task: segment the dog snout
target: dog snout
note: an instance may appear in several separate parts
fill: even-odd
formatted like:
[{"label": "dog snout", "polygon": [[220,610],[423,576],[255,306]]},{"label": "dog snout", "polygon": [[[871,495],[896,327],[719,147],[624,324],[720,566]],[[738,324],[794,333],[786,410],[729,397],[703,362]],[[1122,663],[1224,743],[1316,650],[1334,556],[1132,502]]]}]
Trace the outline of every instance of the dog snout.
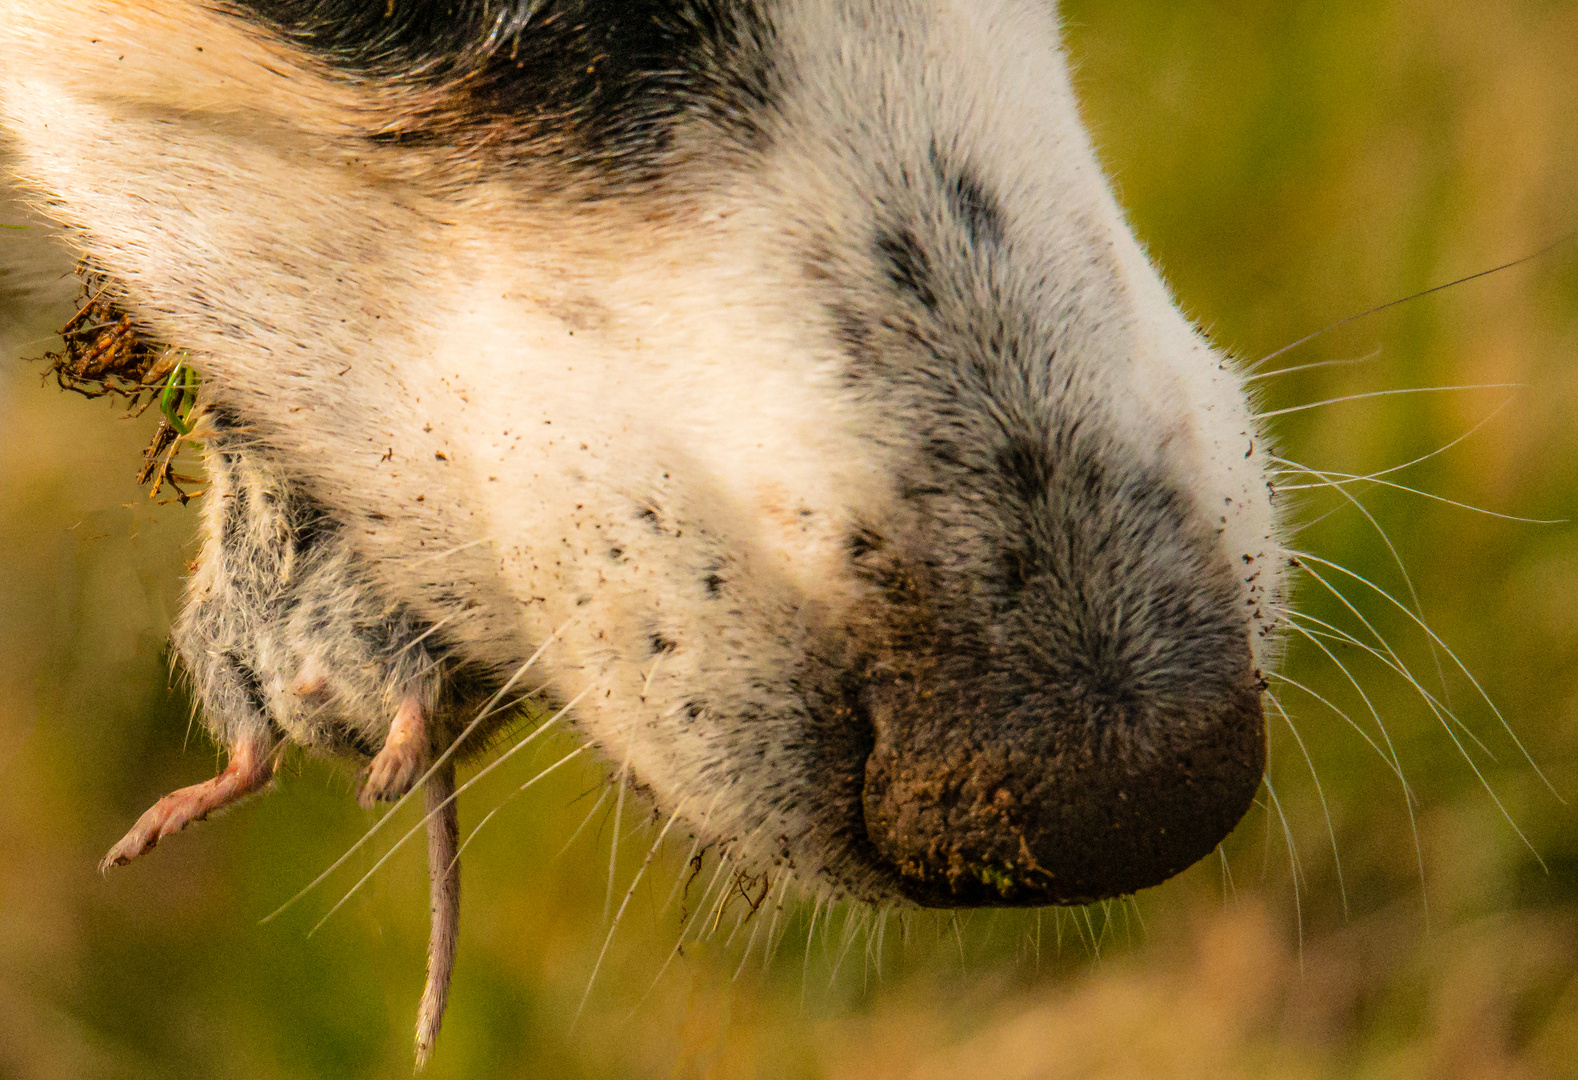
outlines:
[{"label": "dog snout", "polygon": [[1029,906],[1082,903],[1128,894],[1168,879],[1211,852],[1249,810],[1267,760],[1260,686],[1245,645],[1241,663],[1202,673],[1176,672],[1174,685],[1153,676],[1140,685],[1038,680],[1013,672],[935,670],[929,677],[892,681],[868,690],[866,708],[876,738],[864,770],[864,823],[871,846],[909,900],[930,907]]}]

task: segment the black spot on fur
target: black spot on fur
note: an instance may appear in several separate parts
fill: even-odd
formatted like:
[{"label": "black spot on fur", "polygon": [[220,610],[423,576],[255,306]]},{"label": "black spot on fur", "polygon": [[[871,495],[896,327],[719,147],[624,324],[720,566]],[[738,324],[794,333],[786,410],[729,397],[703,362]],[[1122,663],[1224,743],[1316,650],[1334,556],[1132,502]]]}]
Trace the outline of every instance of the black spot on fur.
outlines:
[{"label": "black spot on fur", "polygon": [[205,407],[204,413],[206,421],[217,435],[224,435],[236,431],[242,426],[238,417],[231,408],[219,402],[208,402]]},{"label": "black spot on fur", "polygon": [[296,493],[288,504],[288,519],[297,555],[308,556],[338,534],[338,526],[326,508],[315,500]]},{"label": "black spot on fur", "polygon": [[885,542],[881,535],[869,529],[862,528],[851,534],[847,541],[848,549],[852,557],[857,560],[864,558],[881,549]]},{"label": "black spot on fur", "polygon": [[677,644],[658,633],[652,633],[649,638],[650,649],[653,656],[671,652],[677,649]]},{"label": "black spot on fur", "polygon": [[909,228],[879,230],[876,247],[891,282],[900,290],[915,298],[926,308],[935,311],[938,301],[933,288],[930,261],[916,234]]},{"label": "black spot on fur", "polygon": [[775,28],[758,0],[272,0],[240,0],[233,6],[258,18],[335,68],[363,78],[388,79],[401,93],[424,92],[424,110],[377,134],[391,141],[449,141],[461,138],[562,160],[563,164],[623,182],[652,180],[660,176],[677,127],[687,124],[708,125],[746,148],[763,149],[782,78],[776,67]]},{"label": "black spot on fur", "polygon": [[232,652],[226,652],[225,659],[240,681],[248,705],[257,716],[264,717],[269,715],[268,705],[262,682],[254,668],[242,660],[240,656]]},{"label": "black spot on fur", "polygon": [[703,576],[702,580],[709,596],[715,598],[721,596],[725,580],[721,575],[721,567],[714,567]]},{"label": "black spot on fur", "polygon": [[939,147],[934,144],[931,151],[931,161],[937,177],[942,186],[954,215],[965,228],[973,245],[977,246],[1002,244],[1005,233],[1005,218],[1001,205],[979,177],[967,166],[962,167],[951,164],[943,154]]},{"label": "black spot on fur", "polygon": [[1047,498],[1052,476],[1052,464],[1049,457],[1049,450],[1044,441],[1039,441],[1027,433],[1015,433],[998,450],[996,464],[1010,490],[1027,503]]},{"label": "black spot on fur", "polygon": [[852,306],[840,303],[832,306],[829,310],[836,340],[853,362],[846,370],[847,378],[858,381],[864,371],[877,362],[873,341],[873,330],[868,321]]}]

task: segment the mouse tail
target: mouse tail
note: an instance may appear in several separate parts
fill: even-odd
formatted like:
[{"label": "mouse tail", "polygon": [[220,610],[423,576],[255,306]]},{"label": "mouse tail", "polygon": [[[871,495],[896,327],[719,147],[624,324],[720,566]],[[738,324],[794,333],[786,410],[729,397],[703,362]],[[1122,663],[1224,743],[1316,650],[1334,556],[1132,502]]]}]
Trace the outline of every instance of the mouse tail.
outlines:
[{"label": "mouse tail", "polygon": [[416,1032],[416,1070],[423,1070],[431,1056],[442,1024],[457,950],[460,892],[458,803],[455,799],[455,772],[452,764],[446,762],[429,779],[425,786],[430,884],[430,936],[426,985],[421,999]]}]

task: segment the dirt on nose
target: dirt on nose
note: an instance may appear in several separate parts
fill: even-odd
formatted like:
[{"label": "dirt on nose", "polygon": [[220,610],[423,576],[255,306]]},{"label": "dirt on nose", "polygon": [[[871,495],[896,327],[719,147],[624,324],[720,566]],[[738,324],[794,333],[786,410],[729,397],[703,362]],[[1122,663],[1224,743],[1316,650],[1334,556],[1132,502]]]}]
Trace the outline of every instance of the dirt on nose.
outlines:
[{"label": "dirt on nose", "polygon": [[867,698],[876,744],[866,763],[863,805],[867,837],[911,901],[928,907],[1029,906],[1084,903],[1131,893],[1163,882],[1211,852],[1246,813],[1259,786],[1267,759],[1260,689],[1247,653],[1238,678],[1207,678],[1164,694],[1111,698],[1086,688],[1034,687],[985,676],[964,685],[893,685],[873,690]]}]

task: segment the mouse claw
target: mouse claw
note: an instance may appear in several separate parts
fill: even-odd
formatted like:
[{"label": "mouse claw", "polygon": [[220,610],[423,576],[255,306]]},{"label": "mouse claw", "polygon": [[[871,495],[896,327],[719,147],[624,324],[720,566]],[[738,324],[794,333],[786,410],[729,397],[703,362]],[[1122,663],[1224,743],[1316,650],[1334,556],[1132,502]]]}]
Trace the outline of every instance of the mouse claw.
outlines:
[{"label": "mouse claw", "polygon": [[266,745],[243,741],[235,750],[226,768],[210,780],[178,790],[162,798],[139,818],[131,830],[108,852],[99,865],[100,873],[107,873],[112,867],[125,865],[155,847],[161,839],[173,834],[219,810],[229,806],[264,787],[273,776],[273,764]]},{"label": "mouse claw", "polygon": [[401,704],[383,747],[367,768],[358,796],[359,805],[369,809],[379,801],[396,801],[409,791],[427,763],[429,742],[423,709],[417,699],[408,696]]}]

